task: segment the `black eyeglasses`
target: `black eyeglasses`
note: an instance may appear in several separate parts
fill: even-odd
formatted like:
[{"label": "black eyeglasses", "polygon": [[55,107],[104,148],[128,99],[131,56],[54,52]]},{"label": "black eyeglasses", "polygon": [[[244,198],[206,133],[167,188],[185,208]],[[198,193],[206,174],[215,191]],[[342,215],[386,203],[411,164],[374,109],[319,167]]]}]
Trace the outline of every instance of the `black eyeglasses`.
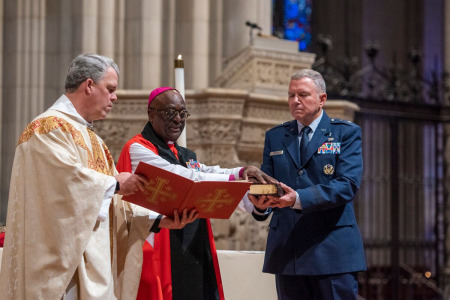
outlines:
[{"label": "black eyeglasses", "polygon": [[171,119],[175,118],[178,113],[180,117],[182,119],[187,119],[190,115],[186,109],[179,110],[171,109],[173,108],[164,109],[148,108],[148,110],[155,111],[164,115],[169,119]]}]

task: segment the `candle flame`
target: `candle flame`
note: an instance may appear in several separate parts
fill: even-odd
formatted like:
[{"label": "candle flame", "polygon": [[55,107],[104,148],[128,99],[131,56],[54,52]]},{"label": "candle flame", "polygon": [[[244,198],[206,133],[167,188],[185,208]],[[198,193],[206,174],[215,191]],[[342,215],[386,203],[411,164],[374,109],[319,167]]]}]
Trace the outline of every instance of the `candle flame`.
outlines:
[{"label": "candle flame", "polygon": [[184,63],[182,57],[182,56],[180,53],[177,58],[174,61],[174,65],[175,69],[182,68],[184,68]]}]

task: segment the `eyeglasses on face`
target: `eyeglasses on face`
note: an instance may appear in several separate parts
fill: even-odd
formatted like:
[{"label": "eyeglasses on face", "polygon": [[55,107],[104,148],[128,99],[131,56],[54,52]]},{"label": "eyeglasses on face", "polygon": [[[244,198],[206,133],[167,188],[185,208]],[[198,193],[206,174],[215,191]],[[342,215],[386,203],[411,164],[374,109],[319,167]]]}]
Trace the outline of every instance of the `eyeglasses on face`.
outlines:
[{"label": "eyeglasses on face", "polygon": [[155,111],[163,115],[169,119],[171,119],[175,118],[178,113],[180,117],[182,119],[187,119],[190,115],[186,109],[178,110],[177,110],[170,108],[166,109],[148,108],[148,110],[153,111]]}]

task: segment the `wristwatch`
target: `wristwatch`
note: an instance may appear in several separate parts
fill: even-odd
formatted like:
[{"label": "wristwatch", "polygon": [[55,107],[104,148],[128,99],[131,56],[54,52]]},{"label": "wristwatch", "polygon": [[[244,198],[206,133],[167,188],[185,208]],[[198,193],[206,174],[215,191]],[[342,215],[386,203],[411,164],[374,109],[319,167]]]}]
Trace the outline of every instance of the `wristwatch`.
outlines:
[{"label": "wristwatch", "polygon": [[115,192],[113,193],[117,193],[120,189],[120,185],[118,181],[117,180],[116,185]]}]

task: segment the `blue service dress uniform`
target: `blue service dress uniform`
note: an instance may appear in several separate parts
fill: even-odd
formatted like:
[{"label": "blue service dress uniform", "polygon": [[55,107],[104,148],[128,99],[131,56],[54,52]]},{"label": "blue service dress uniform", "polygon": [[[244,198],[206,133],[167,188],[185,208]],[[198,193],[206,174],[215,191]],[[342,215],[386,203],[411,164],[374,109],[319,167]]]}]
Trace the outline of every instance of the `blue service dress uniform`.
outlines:
[{"label": "blue service dress uniform", "polygon": [[301,163],[298,136],[298,126],[295,120],[277,126],[266,132],[262,171],[291,187],[299,194],[302,210],[297,210],[290,208],[272,208],[264,216],[253,214],[256,220],[265,220],[272,213],[269,229],[263,272],[286,275],[323,275],[356,272],[366,270],[366,264],[362,240],[354,213],[353,200],[360,186],[363,168],[361,142],[361,128],[354,123],[338,119],[330,119],[324,110],[321,120],[308,145],[303,166]]}]

